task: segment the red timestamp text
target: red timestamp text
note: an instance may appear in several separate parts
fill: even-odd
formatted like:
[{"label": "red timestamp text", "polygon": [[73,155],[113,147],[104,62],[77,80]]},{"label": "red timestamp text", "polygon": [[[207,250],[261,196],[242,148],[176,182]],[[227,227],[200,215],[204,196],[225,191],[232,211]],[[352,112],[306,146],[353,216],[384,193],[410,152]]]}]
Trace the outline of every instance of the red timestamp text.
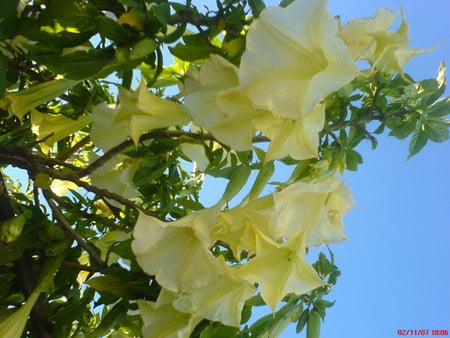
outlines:
[{"label": "red timestamp text", "polygon": [[448,330],[444,329],[440,330],[416,329],[400,329],[396,331],[399,336],[426,336],[430,335],[435,336],[448,336]]}]

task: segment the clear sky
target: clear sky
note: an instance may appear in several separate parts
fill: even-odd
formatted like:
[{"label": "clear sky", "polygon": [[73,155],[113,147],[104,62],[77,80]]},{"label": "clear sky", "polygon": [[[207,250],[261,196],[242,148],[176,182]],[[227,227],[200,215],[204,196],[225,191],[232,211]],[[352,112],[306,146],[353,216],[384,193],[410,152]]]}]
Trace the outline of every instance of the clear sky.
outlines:
[{"label": "clear sky", "polygon": [[[399,337],[397,330],[430,330],[428,336],[432,335],[431,330],[450,330],[450,270],[448,261],[450,257],[450,142],[441,144],[429,143],[419,154],[407,161],[408,142],[383,135],[376,150],[372,151],[369,143],[358,146],[364,161],[357,172],[348,172],[343,176],[355,198],[355,205],[345,218],[345,230],[350,240],[330,246],[342,273],[328,299],[337,301],[329,310],[321,331],[321,338],[380,338]],[[335,15],[340,15],[343,24],[353,18],[372,17],[380,6],[397,11],[403,6],[410,29],[410,46],[424,49],[440,45],[434,52],[417,56],[406,65],[405,70],[416,80],[434,78],[441,59],[450,67],[450,0],[405,0],[401,3],[396,0],[329,0],[329,10]],[[282,338],[305,337],[305,331],[297,335],[293,325],[283,334]],[[269,0],[266,5],[276,5],[279,1]],[[450,89],[445,93],[450,96]]]},{"label": "clear sky", "polygon": [[[398,337],[397,329],[428,329],[430,337],[433,329],[450,329],[450,218],[450,142],[440,144],[430,143],[419,154],[407,161],[408,143],[386,136],[380,138],[378,147],[374,152],[368,143],[359,147],[365,161],[357,172],[347,172],[344,177],[354,196],[355,205],[345,218],[345,228],[349,241],[331,246],[342,274],[328,299],[336,300],[336,304],[328,310],[326,319],[321,331],[321,338],[375,338]],[[439,62],[443,59],[450,68],[450,0],[405,0],[401,2],[410,26],[411,47],[426,48],[441,45],[436,51],[415,57],[404,68],[416,80],[435,77]],[[400,10],[400,3],[396,0],[329,0],[329,9],[335,15],[340,15],[343,23],[352,18],[373,16],[379,6]],[[282,337],[305,337],[305,331],[296,336],[294,328],[290,328]],[[270,0],[265,2],[276,5],[277,1]],[[448,88],[445,95],[450,95]]]}]

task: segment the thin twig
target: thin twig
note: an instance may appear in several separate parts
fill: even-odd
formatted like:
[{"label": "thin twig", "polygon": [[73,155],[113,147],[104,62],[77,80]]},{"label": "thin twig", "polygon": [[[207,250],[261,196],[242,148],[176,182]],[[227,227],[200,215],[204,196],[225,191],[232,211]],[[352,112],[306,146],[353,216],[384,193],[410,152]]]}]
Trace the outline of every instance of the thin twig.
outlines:
[{"label": "thin twig", "polygon": [[61,227],[74,238],[81,247],[86,250],[95,262],[102,267],[106,266],[106,264],[97,253],[97,251],[80,236],[72,227],[65,217],[61,212],[51,196],[51,192],[44,190],[43,189],[43,193],[46,199],[48,204],[52,210],[54,216],[58,222]]},{"label": "thin twig", "polygon": [[[164,130],[162,131],[151,131],[143,135],[140,139],[141,142],[146,141],[152,139],[173,138],[182,137],[187,137],[198,140],[210,140],[219,142],[215,138],[212,134],[206,133],[206,134],[190,132],[181,130]],[[132,140],[128,139],[107,151],[105,154],[93,162],[87,167],[81,170],[77,174],[79,178],[84,177],[90,174],[102,166],[116,155],[122,152],[130,147],[134,144]],[[253,143],[258,143],[271,141],[267,137],[262,135],[258,135],[253,138]]]},{"label": "thin twig", "polygon": [[91,141],[89,136],[86,136],[70,148],[64,153],[58,157],[58,160],[62,161],[66,161],[68,159],[76,152]]}]

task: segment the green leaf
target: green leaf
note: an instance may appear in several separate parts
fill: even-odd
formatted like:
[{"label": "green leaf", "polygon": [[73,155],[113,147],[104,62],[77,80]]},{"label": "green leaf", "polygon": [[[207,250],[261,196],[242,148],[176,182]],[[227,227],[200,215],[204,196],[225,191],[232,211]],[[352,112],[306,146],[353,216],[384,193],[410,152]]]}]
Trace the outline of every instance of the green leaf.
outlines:
[{"label": "green leaf", "polygon": [[223,325],[219,323],[212,323],[204,329],[202,331],[200,335],[200,338],[208,338],[227,337],[235,337],[239,330],[238,328],[229,326]]},{"label": "green leaf", "polygon": [[365,133],[363,129],[358,127],[352,126],[349,127],[349,132],[347,138],[347,145],[349,148],[353,148],[357,146],[365,137]]},{"label": "green leaf", "polygon": [[269,180],[272,176],[275,170],[275,166],[273,162],[271,160],[270,162],[264,163],[261,168],[249,193],[246,198],[247,198],[251,201],[258,197],[265,187]]},{"label": "green leaf", "polygon": [[240,191],[247,182],[249,176],[251,172],[251,168],[246,165],[240,165],[232,170],[230,174],[230,180],[226,186],[225,191],[223,195],[222,200],[229,201]]},{"label": "green leaf", "polygon": [[130,60],[138,60],[143,58],[154,52],[157,49],[158,45],[154,39],[147,37],[141,40],[135,44],[130,52]]},{"label": "green leaf", "polygon": [[126,41],[132,37],[127,30],[123,26],[119,24],[114,20],[107,17],[103,15],[99,15],[95,17],[95,22],[97,25],[101,36],[111,40],[120,44]]},{"label": "green leaf", "polygon": [[390,123],[392,129],[391,130],[388,135],[391,136],[397,137],[398,139],[402,140],[406,138],[413,133],[416,128],[417,124],[417,119],[412,117],[411,115],[393,124]]},{"label": "green leaf", "polygon": [[[18,4],[18,0],[0,0],[0,41],[8,38],[13,31],[15,23],[17,19],[17,15],[16,8]],[[2,70],[4,67],[2,65]]]},{"label": "green leaf", "polygon": [[36,57],[37,61],[49,67],[54,72],[60,74],[64,74],[66,78],[77,80],[86,79],[92,77],[100,72],[103,67],[104,67],[114,59],[114,51],[111,49],[91,49],[88,51],[76,51],[72,53],[58,56],[52,55],[43,55]]},{"label": "green leaf", "polygon": [[113,306],[107,313],[98,326],[98,327],[89,334],[88,337],[93,338],[101,337],[105,336],[108,332],[116,327],[120,324],[122,320],[125,316],[128,310],[128,303],[125,301],[121,301]]},{"label": "green leaf", "polygon": [[351,149],[350,149],[346,151],[345,161],[346,159],[346,167],[347,169],[352,171],[356,171],[359,164],[363,163],[363,160],[361,155],[357,152]]},{"label": "green leaf", "polygon": [[423,124],[419,124],[411,139],[409,146],[409,153],[407,158],[409,159],[410,158],[419,152],[426,144],[428,140],[427,133],[424,129],[422,125]]},{"label": "green leaf", "polygon": [[13,14],[16,14],[16,10],[19,0],[0,0],[0,22],[2,18],[3,19],[4,19]]},{"label": "green leaf", "polygon": [[92,4],[86,3],[79,3],[78,1],[68,0],[59,0],[55,1],[51,1],[46,5],[46,9],[39,14],[39,22],[44,26],[53,26],[56,22],[63,27],[67,27],[76,28],[80,31],[85,31],[92,28],[95,14],[101,14]]},{"label": "green leaf", "polygon": [[423,122],[424,129],[427,134],[428,139],[434,142],[442,142],[449,139],[449,131],[448,129],[450,125],[450,121],[442,118],[426,118]]},{"label": "green leaf", "polygon": [[85,282],[87,284],[93,288],[98,291],[105,292],[115,295],[120,297],[127,293],[127,280],[113,276],[108,275],[104,276],[95,277]]},{"label": "green leaf", "polygon": [[269,314],[257,320],[254,324],[250,326],[249,330],[254,337],[278,337],[289,324],[293,321],[297,321],[298,317],[300,314],[302,307],[302,305],[295,302],[289,302],[282,307],[276,312],[273,314]]},{"label": "green leaf", "polygon": [[262,0],[249,0],[248,2],[253,14],[255,18],[259,17],[259,16],[262,11],[266,7],[264,1]]},{"label": "green leaf", "polygon": [[293,0],[281,0],[279,6],[282,7],[286,7],[292,3],[293,2],[295,1]]},{"label": "green leaf", "polygon": [[252,307],[248,305],[245,305],[242,310],[241,315],[241,324],[243,324],[247,322],[251,318],[252,312]]},{"label": "green leaf", "polygon": [[174,47],[169,47],[169,49],[173,55],[185,61],[193,61],[205,58],[217,51],[214,48],[206,46],[187,46],[179,43]]},{"label": "green leaf", "polygon": [[170,5],[167,3],[161,3],[151,8],[156,18],[163,26],[163,27],[167,26],[168,23],[170,18]]},{"label": "green leaf", "polygon": [[445,97],[440,99],[432,104],[430,106],[426,112],[427,116],[436,117],[442,117],[446,116],[450,114],[450,97]]},{"label": "green leaf", "polygon": [[78,33],[70,32],[65,30],[55,33],[51,33],[47,31],[41,30],[41,27],[37,21],[31,18],[22,17],[18,20],[17,29],[18,33],[22,35],[28,39],[34,41],[39,41],[44,43],[50,46],[61,47],[75,47],[80,45],[88,41],[91,36],[95,34],[95,31],[93,30]]}]

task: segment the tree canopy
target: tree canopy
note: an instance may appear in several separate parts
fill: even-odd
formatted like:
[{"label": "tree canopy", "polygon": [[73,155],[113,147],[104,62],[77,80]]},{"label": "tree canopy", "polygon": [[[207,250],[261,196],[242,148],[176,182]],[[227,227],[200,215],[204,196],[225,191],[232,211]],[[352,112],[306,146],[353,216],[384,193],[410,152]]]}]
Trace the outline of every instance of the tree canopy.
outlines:
[{"label": "tree canopy", "polygon": [[[412,56],[433,51],[409,48],[408,25],[404,14],[381,8],[372,18],[358,18],[345,23],[327,9],[327,0],[284,0],[276,7],[267,7],[262,0],[219,0],[206,6],[193,1],[139,0],[0,0],[0,337],[275,337],[292,322],[310,338],[318,337],[322,320],[333,303],[327,298],[340,274],[329,244],[345,241],[342,218],[353,205],[353,197],[341,176],[346,170],[356,171],[364,159],[355,148],[367,139],[376,148],[378,135],[387,134],[401,140],[409,138],[409,157],[416,155],[429,141],[440,143],[448,139],[450,98],[445,96],[445,64],[440,64],[435,78],[417,81],[402,69]],[[267,305],[274,313],[255,320],[252,308]],[[201,188],[209,182],[216,185],[216,195],[205,198]],[[325,247],[312,265],[308,248]],[[28,176],[22,185],[13,178],[20,168]],[[290,173],[282,182],[273,179],[281,169]]]}]

